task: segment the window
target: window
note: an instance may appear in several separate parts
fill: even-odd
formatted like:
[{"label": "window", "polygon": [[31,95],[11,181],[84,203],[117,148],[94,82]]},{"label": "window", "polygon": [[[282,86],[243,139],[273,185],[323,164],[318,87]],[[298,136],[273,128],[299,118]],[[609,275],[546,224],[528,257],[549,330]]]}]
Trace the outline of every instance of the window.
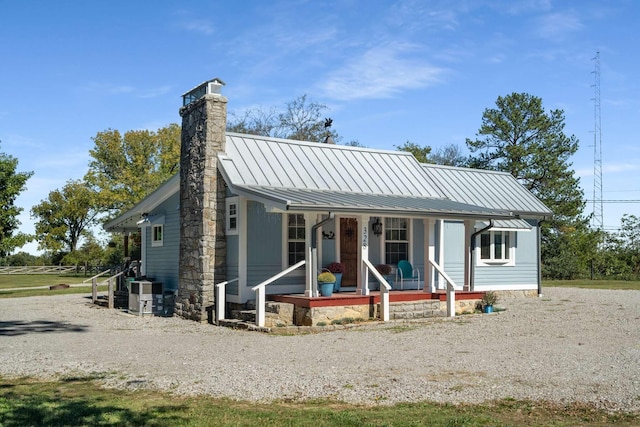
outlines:
[{"label": "window", "polygon": [[487,264],[493,263],[508,264],[513,264],[513,257],[511,243],[511,232],[507,231],[489,231],[481,234],[480,239],[480,262]]},{"label": "window", "polygon": [[396,265],[401,260],[409,260],[409,219],[405,218],[385,218],[385,263],[387,264]]},{"label": "window", "polygon": [[161,224],[156,224],[158,225],[153,225],[151,229],[151,245],[152,247],[156,247],[163,246],[163,225]]},{"label": "window", "polygon": [[288,266],[291,266],[305,259],[306,246],[305,241],[306,236],[305,229],[305,220],[303,214],[288,214],[287,231],[288,259]]},{"label": "window", "polygon": [[238,197],[230,197],[225,200],[226,204],[226,224],[225,231],[226,229],[226,234],[231,235],[238,234],[239,218],[239,208]]}]

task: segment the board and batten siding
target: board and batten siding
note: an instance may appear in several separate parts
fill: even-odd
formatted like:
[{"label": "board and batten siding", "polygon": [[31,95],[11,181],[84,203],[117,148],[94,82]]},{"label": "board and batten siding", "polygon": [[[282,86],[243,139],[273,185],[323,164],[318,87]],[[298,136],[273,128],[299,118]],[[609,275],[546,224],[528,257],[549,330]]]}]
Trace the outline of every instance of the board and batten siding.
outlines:
[{"label": "board and batten siding", "polygon": [[[246,286],[250,288],[275,275],[283,270],[282,258],[283,250],[283,214],[267,212],[263,204],[258,202],[247,201],[247,281]],[[287,276],[272,283],[266,287],[266,294],[293,293],[300,293],[305,291],[304,266]]]},{"label": "board and batten siding", "polygon": [[152,278],[156,281],[162,282],[164,290],[176,290],[178,286],[179,244],[180,235],[179,200],[179,193],[176,193],[151,212],[149,216],[156,215],[164,215],[163,236],[163,245],[154,247],[152,245],[151,238],[152,226],[145,226],[142,230],[146,235],[146,273],[147,277]]}]

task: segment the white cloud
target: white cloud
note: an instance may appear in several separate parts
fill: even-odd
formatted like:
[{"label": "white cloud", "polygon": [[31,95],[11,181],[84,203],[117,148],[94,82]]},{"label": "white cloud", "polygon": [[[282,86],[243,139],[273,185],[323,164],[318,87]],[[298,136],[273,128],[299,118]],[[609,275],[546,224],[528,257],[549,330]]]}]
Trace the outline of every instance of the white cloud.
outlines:
[{"label": "white cloud", "polygon": [[214,34],[215,30],[214,25],[210,22],[206,20],[198,19],[193,19],[193,20],[182,22],[181,27],[189,31],[200,33],[206,35]]},{"label": "white cloud", "polygon": [[147,89],[137,96],[140,98],[152,98],[164,95],[173,91],[173,87],[169,85],[165,85],[160,87]]},{"label": "white cloud", "polygon": [[362,55],[347,62],[344,67],[329,74],[327,81],[320,84],[326,97],[341,100],[347,100],[369,98],[388,98],[404,90],[424,87],[439,83],[446,69],[439,68],[418,59],[403,58],[404,53],[415,50],[413,46],[407,44],[399,43],[376,47],[365,51]]},{"label": "white cloud", "polygon": [[640,165],[633,163],[615,163],[611,164],[605,164],[603,167],[603,173],[621,173],[640,170]]},{"label": "white cloud", "polygon": [[537,35],[544,38],[553,39],[561,39],[566,35],[581,30],[583,25],[577,15],[567,12],[557,12],[553,13],[547,14],[538,19],[536,23]]}]

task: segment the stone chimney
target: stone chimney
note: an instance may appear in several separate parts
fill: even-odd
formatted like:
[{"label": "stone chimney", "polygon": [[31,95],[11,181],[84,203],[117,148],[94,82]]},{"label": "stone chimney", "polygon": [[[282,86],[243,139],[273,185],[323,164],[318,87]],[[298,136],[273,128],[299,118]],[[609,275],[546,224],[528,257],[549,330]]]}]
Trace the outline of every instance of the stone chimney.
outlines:
[{"label": "stone chimney", "polygon": [[225,185],[217,166],[217,153],[225,151],[226,108],[227,100],[220,92],[224,82],[215,78],[196,87],[183,95],[183,105],[180,110],[182,122],[180,169],[180,240],[178,293],[175,306],[175,314],[184,318],[202,322],[212,319],[212,311],[214,303],[214,283],[224,281],[226,277],[226,243],[224,229],[225,197]]}]

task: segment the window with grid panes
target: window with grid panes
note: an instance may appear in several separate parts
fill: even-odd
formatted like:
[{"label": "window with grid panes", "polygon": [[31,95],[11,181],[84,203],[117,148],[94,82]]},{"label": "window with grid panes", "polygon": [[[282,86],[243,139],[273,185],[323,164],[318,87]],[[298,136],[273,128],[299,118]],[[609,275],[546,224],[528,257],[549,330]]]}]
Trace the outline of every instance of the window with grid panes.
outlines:
[{"label": "window with grid panes", "polygon": [[508,231],[489,231],[481,234],[480,249],[480,260],[483,262],[498,262],[507,263],[511,261],[511,245],[510,247],[511,233]]},{"label": "window with grid panes", "polygon": [[305,259],[306,246],[305,245],[305,222],[303,214],[288,214],[287,230],[288,250],[288,265],[290,266],[296,264],[296,263]]},{"label": "window with grid panes", "polygon": [[403,260],[408,260],[409,254],[409,219],[405,218],[385,218],[385,264],[397,265],[398,261]]}]

